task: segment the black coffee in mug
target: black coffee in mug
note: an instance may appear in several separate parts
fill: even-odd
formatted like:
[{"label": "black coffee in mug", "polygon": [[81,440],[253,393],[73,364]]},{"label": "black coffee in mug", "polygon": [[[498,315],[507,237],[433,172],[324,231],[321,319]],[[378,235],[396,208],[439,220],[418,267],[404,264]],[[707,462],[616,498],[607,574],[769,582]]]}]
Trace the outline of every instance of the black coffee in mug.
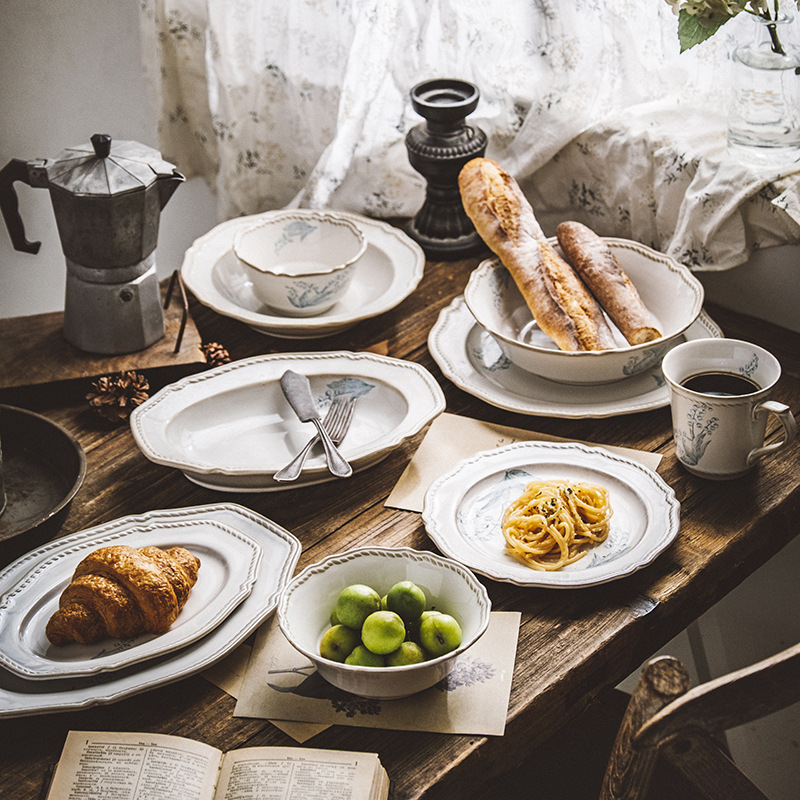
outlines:
[{"label": "black coffee in mug", "polygon": [[681,382],[682,386],[692,391],[718,397],[747,395],[760,390],[760,386],[752,380],[741,375],[724,372],[709,371],[692,376]]}]

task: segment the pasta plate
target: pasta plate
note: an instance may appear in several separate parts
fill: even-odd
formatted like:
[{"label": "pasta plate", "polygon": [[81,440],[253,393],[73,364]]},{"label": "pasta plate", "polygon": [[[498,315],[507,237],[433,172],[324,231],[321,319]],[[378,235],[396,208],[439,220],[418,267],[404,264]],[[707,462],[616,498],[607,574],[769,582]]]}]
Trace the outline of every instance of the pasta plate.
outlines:
[{"label": "pasta plate", "polygon": [[[679,530],[679,504],[672,489],[655,473],[637,462],[603,449],[575,443],[520,442],[483,452],[462,461],[432,484],[427,492],[422,516],[428,534],[443,553],[479,573],[493,579],[522,586],[554,588],[576,588],[597,585],[622,578],[648,565],[673,541]],[[604,486],[608,491],[613,513],[610,533],[605,541],[591,548],[581,560],[552,572],[538,571],[526,565],[507,552],[501,526],[502,512],[532,480],[586,481]]]}]

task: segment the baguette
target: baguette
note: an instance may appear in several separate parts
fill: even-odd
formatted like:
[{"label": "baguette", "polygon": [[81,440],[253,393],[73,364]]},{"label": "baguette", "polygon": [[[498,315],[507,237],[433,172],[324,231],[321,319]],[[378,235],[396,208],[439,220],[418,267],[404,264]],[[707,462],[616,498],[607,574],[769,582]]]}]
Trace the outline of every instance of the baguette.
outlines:
[{"label": "baguette", "polygon": [[529,203],[514,179],[491,159],[477,158],[468,162],[459,173],[459,187],[464,208],[482,239],[508,269],[540,329],[564,351],[614,349],[617,343],[599,305],[572,268],[547,242]]},{"label": "baguette", "polygon": [[660,338],[662,334],[653,324],[651,316],[636,290],[611,250],[603,239],[586,226],[578,222],[568,221],[557,225],[556,234],[561,250],[611,319],[630,344],[637,345]]}]

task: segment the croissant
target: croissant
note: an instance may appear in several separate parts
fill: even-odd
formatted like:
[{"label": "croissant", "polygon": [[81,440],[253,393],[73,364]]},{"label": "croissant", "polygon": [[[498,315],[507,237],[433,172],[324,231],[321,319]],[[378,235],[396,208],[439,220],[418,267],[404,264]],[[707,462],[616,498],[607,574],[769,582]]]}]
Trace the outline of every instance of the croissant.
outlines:
[{"label": "croissant", "polygon": [[185,604],[197,578],[200,560],[184,548],[176,547],[165,550],[155,547],[132,548],[123,544],[97,549],[85,557],[76,568],[70,582],[61,595],[58,609],[47,623],[45,633],[50,643],[59,646],[73,642],[88,644],[106,638],[129,638],[145,633],[159,634],[168,630]]}]

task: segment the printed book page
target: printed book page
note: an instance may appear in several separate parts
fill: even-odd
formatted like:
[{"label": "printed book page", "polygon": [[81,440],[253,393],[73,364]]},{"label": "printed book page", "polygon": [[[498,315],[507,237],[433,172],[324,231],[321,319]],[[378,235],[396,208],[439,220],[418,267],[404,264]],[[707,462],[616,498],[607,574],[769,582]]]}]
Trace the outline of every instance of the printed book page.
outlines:
[{"label": "printed book page", "polygon": [[381,774],[386,775],[375,754],[287,747],[288,748],[267,747],[263,748],[244,748],[229,752],[223,759],[216,800],[315,800],[379,800],[386,797],[388,792],[381,794],[373,794],[373,788],[382,785]]},{"label": "printed book page", "polygon": [[233,800],[383,800],[388,796],[389,780],[376,754],[286,747],[243,748],[224,755],[216,748],[190,739],[162,734],[70,731],[47,796],[49,800]]},{"label": "printed book page", "polygon": [[88,732],[70,731],[48,792],[48,800],[173,800],[179,796],[182,800],[213,800],[222,753],[208,745],[185,738],[153,733]]}]

